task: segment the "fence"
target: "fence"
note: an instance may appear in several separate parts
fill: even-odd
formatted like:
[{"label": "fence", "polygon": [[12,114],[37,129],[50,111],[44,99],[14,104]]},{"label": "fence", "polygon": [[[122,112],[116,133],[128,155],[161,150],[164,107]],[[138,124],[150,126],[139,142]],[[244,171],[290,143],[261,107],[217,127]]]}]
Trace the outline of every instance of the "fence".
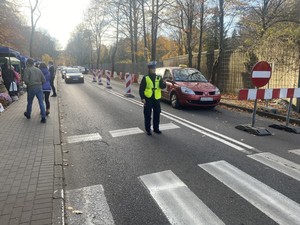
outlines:
[{"label": "fence", "polygon": [[[299,70],[300,66],[299,53],[295,53],[288,51],[281,50],[274,54],[266,56],[260,56],[256,59],[249,60],[249,56],[241,49],[225,51],[223,60],[220,64],[220,72],[215,79],[215,83],[223,93],[237,93],[239,89],[254,88],[251,81],[251,70],[253,65],[258,61],[264,60],[269,62],[272,66],[272,76],[268,84],[264,88],[294,88],[298,87],[300,72]],[[213,64],[218,55],[218,51],[211,52],[203,52],[200,69],[207,79],[211,79]],[[147,74],[147,69],[146,62],[135,64],[115,64],[115,70],[117,73],[122,72],[124,75],[127,71],[133,74]],[[188,55],[182,55],[184,56],[173,57],[158,63],[158,66],[177,66],[180,64],[188,64]],[[196,68],[197,62],[197,54],[193,54],[193,67]],[[103,69],[111,70],[111,64],[102,65]],[[268,53],[268,50],[263,51]]]}]

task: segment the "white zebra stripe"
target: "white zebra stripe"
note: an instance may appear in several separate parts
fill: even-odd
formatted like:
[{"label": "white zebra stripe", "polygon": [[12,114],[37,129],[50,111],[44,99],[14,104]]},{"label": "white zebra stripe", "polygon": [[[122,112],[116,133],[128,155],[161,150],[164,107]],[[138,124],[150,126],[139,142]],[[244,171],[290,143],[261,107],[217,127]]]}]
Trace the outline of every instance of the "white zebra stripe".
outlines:
[{"label": "white zebra stripe", "polygon": [[86,134],[82,135],[70,136],[66,139],[68,139],[68,143],[72,143],[83,142],[90,141],[101,140],[102,138],[99,133],[93,133],[91,134]]},{"label": "white zebra stripe", "polygon": [[[108,204],[105,196],[103,186],[101,185],[95,185],[93,186],[76,189],[66,191],[67,203],[66,201],[67,224],[79,225],[84,224],[110,225],[114,225],[114,221]],[[79,215],[75,214],[81,214]]]},{"label": "white zebra stripe", "polygon": [[235,167],[231,165],[225,161],[219,161],[203,164],[199,164],[199,166],[230,188],[253,205],[279,224],[284,225],[300,225],[300,218],[299,214],[300,210],[300,205],[268,186]]},{"label": "white zebra stripe", "polygon": [[136,127],[134,128],[121,129],[117,130],[109,131],[112,137],[117,137],[131,135],[140,133],[144,133],[140,128]]},{"label": "white zebra stripe", "polygon": [[287,152],[293,153],[299,155],[300,155],[300,149],[296,150],[290,150]]},{"label": "white zebra stripe", "polygon": [[174,225],[184,224],[195,225],[215,225],[224,224],[193,192],[172,172],[172,171],[169,170],[165,171],[141,176],[139,177],[150,193],[153,198],[157,203],[166,216],[170,223]]},{"label": "white zebra stripe", "polygon": [[272,168],[293,178],[299,181],[300,181],[300,165],[285,159],[281,157],[275,155],[271,153],[265,152],[266,153],[262,153],[251,155],[246,155],[249,157],[255,160]]}]

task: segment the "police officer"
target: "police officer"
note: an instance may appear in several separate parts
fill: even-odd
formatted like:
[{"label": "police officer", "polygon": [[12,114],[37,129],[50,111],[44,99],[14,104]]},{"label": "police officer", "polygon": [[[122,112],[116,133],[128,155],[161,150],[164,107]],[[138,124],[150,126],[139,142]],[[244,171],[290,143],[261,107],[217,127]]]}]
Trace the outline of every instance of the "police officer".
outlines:
[{"label": "police officer", "polygon": [[155,72],[156,67],[156,63],[157,62],[153,61],[148,64],[148,74],[144,76],[142,80],[140,85],[139,92],[141,99],[141,100],[144,104],[144,113],[145,129],[147,133],[147,135],[152,135],[150,127],[151,127],[151,120],[152,108],[153,110],[153,129],[155,133],[159,134],[163,133],[159,130],[160,115],[161,109],[160,105],[161,93],[161,89],[165,88],[166,86],[165,81],[164,83],[161,77],[162,76],[157,76]]}]

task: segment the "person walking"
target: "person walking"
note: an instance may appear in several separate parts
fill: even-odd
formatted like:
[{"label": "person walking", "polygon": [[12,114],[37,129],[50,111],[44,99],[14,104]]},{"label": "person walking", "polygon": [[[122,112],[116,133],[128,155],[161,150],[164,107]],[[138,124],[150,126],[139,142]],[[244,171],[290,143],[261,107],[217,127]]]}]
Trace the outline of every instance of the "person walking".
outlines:
[{"label": "person walking", "polygon": [[24,76],[23,80],[27,86],[27,105],[26,112],[24,112],[24,116],[28,119],[32,118],[31,117],[32,107],[33,100],[35,96],[37,97],[39,104],[41,115],[42,116],[41,123],[46,123],[46,113],[44,104],[43,99],[43,91],[42,86],[46,81],[45,77],[40,69],[35,67],[33,59],[29,58],[26,63],[27,66],[24,71]]},{"label": "person walking", "polygon": [[10,96],[11,97],[15,95],[15,92],[18,90],[12,90],[12,84],[15,80],[15,74],[11,67],[12,66],[7,64],[9,63],[5,62],[2,67],[2,76],[4,83],[5,86]]},{"label": "person walking", "polygon": [[52,61],[49,61],[49,71],[51,75],[50,83],[53,94],[52,93],[51,97],[55,97],[57,96],[56,89],[54,85],[55,75],[56,72]]},{"label": "person walking", "polygon": [[43,85],[42,87],[44,96],[44,98],[46,106],[46,115],[47,117],[50,113],[50,103],[49,98],[51,90],[50,79],[51,81],[51,75],[48,69],[46,64],[42,62],[39,66],[39,67],[42,72],[44,76],[46,81]]},{"label": "person walking", "polygon": [[161,89],[166,88],[166,83],[162,80],[161,76],[157,76],[155,72],[156,67],[156,63],[157,62],[153,61],[147,65],[148,67],[148,74],[143,77],[139,88],[139,94],[141,98],[141,100],[144,104],[144,117],[145,129],[147,133],[147,135],[152,135],[151,128],[151,119],[152,109],[153,111],[153,131],[158,134],[162,133],[159,128],[160,116],[161,108],[160,104],[161,94]]}]

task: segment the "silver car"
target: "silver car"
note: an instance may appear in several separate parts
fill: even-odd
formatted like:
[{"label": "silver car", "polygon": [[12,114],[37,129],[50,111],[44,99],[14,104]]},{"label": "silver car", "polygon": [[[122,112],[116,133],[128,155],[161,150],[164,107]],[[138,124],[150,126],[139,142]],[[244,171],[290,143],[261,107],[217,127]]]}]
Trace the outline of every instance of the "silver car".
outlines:
[{"label": "silver car", "polygon": [[64,76],[65,80],[65,83],[69,83],[73,82],[84,83],[84,77],[83,75],[78,68],[68,68],[64,71],[66,71]]}]

